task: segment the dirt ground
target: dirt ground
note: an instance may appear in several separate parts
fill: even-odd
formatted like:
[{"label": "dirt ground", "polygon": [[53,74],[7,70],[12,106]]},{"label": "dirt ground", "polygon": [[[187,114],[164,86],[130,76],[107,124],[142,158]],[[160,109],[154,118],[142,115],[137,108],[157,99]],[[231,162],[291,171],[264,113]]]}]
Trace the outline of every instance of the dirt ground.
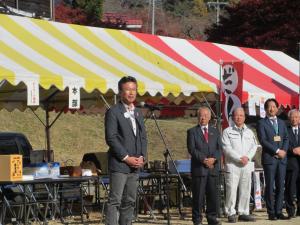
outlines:
[{"label": "dirt ground", "polygon": [[[300,225],[300,217],[293,218],[290,220],[281,220],[273,221],[267,220],[267,215],[265,211],[254,211],[252,215],[255,215],[256,219],[255,225]],[[133,224],[136,225],[143,225],[147,224],[152,225],[157,225],[168,224],[166,219],[165,219],[163,214],[159,214],[158,212],[154,212],[154,218],[150,215],[139,214],[138,217]],[[93,212],[89,214],[89,219],[84,218],[84,223],[82,223],[80,216],[75,216],[72,218],[67,218],[66,221],[69,224],[97,224],[101,225],[104,224],[102,220],[101,214],[98,212]],[[176,209],[172,209],[170,215],[171,215],[170,224],[177,225],[192,225],[191,217],[190,208],[184,210],[185,216],[181,220]],[[222,224],[229,224],[226,217],[221,218]],[[58,221],[51,221],[48,225],[54,225],[61,224]],[[236,225],[249,225],[249,222],[237,222]],[[205,219],[202,224],[208,224]]]}]

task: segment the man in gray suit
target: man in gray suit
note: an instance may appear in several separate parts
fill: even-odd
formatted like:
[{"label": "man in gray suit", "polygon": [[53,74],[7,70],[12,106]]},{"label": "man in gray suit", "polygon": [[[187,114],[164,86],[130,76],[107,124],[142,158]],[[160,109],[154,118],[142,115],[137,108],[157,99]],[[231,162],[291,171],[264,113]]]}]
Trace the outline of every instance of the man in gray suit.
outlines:
[{"label": "man in gray suit", "polygon": [[144,164],[147,148],[147,141],[142,112],[134,106],[137,93],[137,82],[134,77],[128,76],[120,79],[118,86],[120,98],[120,102],[113,106],[106,112],[105,119],[105,136],[106,142],[109,146],[108,157],[110,184],[110,190],[108,203],[107,207],[106,222],[107,225],[128,225],[132,224],[132,219],[135,205],[138,183],[138,171]]}]

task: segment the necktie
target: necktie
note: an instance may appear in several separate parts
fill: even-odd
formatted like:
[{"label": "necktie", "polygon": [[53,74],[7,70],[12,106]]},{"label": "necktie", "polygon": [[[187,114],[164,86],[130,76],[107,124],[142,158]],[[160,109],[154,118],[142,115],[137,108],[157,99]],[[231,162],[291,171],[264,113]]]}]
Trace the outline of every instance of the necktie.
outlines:
[{"label": "necktie", "polygon": [[204,132],[204,137],[207,143],[208,143],[208,131],[206,127],[203,128]]},{"label": "necktie", "polygon": [[278,134],[278,126],[277,119],[273,118],[274,119],[271,119],[274,130],[277,136]]},{"label": "necktie", "polygon": [[298,129],[294,129],[294,133],[296,141],[297,145],[298,143]]}]

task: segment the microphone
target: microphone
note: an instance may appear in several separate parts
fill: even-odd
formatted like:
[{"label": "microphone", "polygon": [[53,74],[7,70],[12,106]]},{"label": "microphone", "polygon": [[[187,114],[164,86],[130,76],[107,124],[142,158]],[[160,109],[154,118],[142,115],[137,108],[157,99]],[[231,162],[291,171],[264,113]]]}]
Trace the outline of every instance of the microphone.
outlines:
[{"label": "microphone", "polygon": [[161,107],[154,105],[150,105],[144,102],[140,102],[140,106],[139,104],[138,108],[139,106],[142,107],[149,109],[151,111],[157,110],[161,110]]}]

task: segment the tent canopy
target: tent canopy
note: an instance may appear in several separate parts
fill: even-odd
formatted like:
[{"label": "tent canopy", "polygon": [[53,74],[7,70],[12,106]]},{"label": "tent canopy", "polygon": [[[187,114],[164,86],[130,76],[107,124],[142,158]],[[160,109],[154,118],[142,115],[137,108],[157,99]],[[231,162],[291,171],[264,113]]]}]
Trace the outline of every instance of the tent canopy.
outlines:
[{"label": "tent canopy", "polygon": [[[150,35],[118,30],[98,28],[67,24],[7,15],[0,15],[0,109],[5,108],[9,110],[16,108],[23,110],[27,107],[26,85],[31,81],[37,81],[40,87],[40,102],[48,101],[51,106],[58,108],[65,106],[68,102],[68,88],[75,84],[81,88],[81,105],[87,107],[103,103],[100,98],[101,94],[110,100],[118,92],[117,87],[118,80],[125,75],[130,75],[137,78],[139,87],[138,94],[145,97],[155,96],[159,98],[163,96],[174,102],[187,101],[193,100],[195,93],[217,93],[218,89],[220,73],[220,61],[244,61],[244,78],[243,89],[244,93],[271,96],[275,96],[282,105],[298,105],[299,75],[299,65],[298,61],[281,52],[256,49],[243,48],[227,45]],[[243,102],[247,101],[246,96]]]}]

